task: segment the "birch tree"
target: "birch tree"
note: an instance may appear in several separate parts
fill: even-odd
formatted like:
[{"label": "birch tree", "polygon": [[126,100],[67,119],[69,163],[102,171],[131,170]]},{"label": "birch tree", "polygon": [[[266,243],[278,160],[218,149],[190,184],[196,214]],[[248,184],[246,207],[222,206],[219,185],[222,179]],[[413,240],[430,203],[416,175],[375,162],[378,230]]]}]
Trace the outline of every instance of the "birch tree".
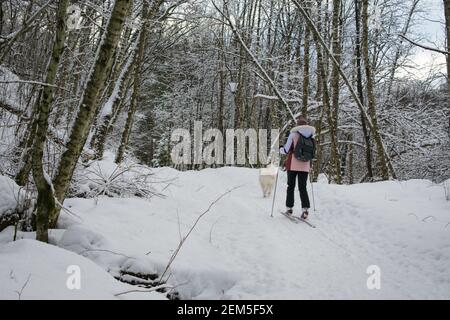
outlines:
[{"label": "birch tree", "polygon": [[369,29],[368,0],[362,0],[362,52],[364,61],[366,76],[367,86],[368,108],[372,125],[372,132],[376,141],[378,165],[382,179],[387,181],[389,178],[389,170],[387,164],[383,142],[378,127],[378,122],[376,108],[376,103],[375,99],[372,69],[371,61],[369,53]]},{"label": "birch tree", "polygon": [[450,4],[450,0],[444,0],[445,23],[446,31],[446,35],[447,53],[446,57],[447,67],[447,77],[448,97],[448,102],[450,106],[450,53]]},{"label": "birch tree", "polygon": [[[126,18],[127,13],[132,4],[132,0],[116,0],[113,7],[110,19],[106,27],[106,32],[104,33],[96,59],[92,68],[92,72],[84,90],[83,96],[79,104],[77,117],[72,128],[68,143],[66,149],[61,158],[57,173],[54,179],[54,185],[55,195],[59,202],[62,203],[67,193],[74,170],[88,136],[89,130],[96,115],[99,107],[99,101],[100,95],[105,87],[106,78],[111,70],[113,62],[114,53],[117,47]],[[59,215],[59,207],[51,205],[44,209],[48,210],[48,214],[51,226],[55,225]]]},{"label": "birch tree", "polygon": [[[36,109],[38,113],[36,136],[34,140],[32,157],[33,161],[33,176],[38,191],[37,204],[36,227],[37,225],[36,239],[44,242],[48,242],[49,208],[56,207],[54,191],[49,176],[45,171],[43,164],[43,157],[44,149],[48,127],[49,116],[54,98],[54,87],[48,86],[43,88],[41,98]],[[64,46],[66,35],[66,23],[67,11],[69,0],[60,0],[58,3],[58,8],[56,16],[56,20],[57,24],[55,32],[55,40],[52,54],[48,66],[46,80],[46,84],[54,84],[56,77],[58,67]]]},{"label": "birch tree", "polygon": [[341,5],[341,0],[333,0],[332,30],[332,41],[333,53],[337,63],[333,64],[332,73],[332,105],[327,112],[330,131],[331,149],[330,161],[331,175],[337,184],[341,184],[341,172],[338,148],[338,131],[337,133],[338,122],[339,100],[340,88],[339,79],[340,81],[339,69],[339,65],[341,61],[341,47],[339,29],[339,25]]},{"label": "birch tree", "polygon": [[115,162],[118,163],[122,162],[126,148],[127,148],[137,107],[140,100],[141,80],[141,69],[143,65],[143,61],[147,37],[146,36],[148,30],[149,20],[155,16],[164,0],[156,0],[150,9],[148,2],[144,2],[142,12],[142,25],[139,34],[138,45],[134,67],[133,92],[127,117],[120,144],[116,156]]},{"label": "birch tree", "polygon": [[[355,43],[356,65],[357,88],[359,99],[363,105],[365,100],[364,98],[362,72],[361,42],[361,23],[360,4],[360,0],[354,0],[355,12],[355,28],[356,34]],[[365,143],[365,160],[367,171],[367,178],[371,181],[373,177],[372,160],[372,155],[370,139],[369,133],[367,127],[366,120],[363,114],[361,112],[361,123],[362,131]]]}]

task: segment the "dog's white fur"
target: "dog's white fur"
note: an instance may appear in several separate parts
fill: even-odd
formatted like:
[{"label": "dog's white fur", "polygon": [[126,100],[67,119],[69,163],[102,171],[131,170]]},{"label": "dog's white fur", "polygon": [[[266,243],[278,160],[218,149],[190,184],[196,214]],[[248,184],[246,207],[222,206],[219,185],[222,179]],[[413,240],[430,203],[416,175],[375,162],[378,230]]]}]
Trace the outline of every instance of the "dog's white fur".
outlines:
[{"label": "dog's white fur", "polygon": [[271,195],[272,191],[276,178],[278,168],[274,166],[272,165],[274,164],[270,164],[265,168],[261,168],[260,170],[259,181],[262,189],[263,195],[264,198],[272,196]]}]

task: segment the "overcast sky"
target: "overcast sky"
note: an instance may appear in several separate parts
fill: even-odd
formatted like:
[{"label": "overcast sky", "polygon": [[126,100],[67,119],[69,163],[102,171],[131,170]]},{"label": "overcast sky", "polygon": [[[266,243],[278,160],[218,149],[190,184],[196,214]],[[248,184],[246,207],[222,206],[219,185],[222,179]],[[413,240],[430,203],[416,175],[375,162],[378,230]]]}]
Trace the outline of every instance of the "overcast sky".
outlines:
[{"label": "overcast sky", "polygon": [[[445,49],[445,24],[443,0],[421,0],[420,4],[421,12],[416,15],[416,23],[415,30],[423,34],[419,43],[429,46],[441,49]],[[413,60],[420,67],[420,71],[415,72],[415,76],[420,77],[426,77],[431,68],[438,68],[444,73],[446,73],[445,59],[444,55],[419,48],[416,48]]]}]

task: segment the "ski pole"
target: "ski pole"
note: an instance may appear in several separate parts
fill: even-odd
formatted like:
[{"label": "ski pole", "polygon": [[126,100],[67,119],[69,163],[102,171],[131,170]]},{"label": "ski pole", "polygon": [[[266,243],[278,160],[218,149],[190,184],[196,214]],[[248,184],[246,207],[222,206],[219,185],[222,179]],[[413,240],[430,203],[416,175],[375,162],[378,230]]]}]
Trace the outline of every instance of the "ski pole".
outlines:
[{"label": "ski pole", "polygon": [[273,196],[271,212],[271,217],[273,218],[274,205],[276,196],[277,186],[278,176],[279,172],[279,168],[277,166],[277,171],[275,185],[274,196]]},{"label": "ski pole", "polygon": [[313,183],[312,179],[312,175],[310,173],[310,181],[312,193],[313,205],[314,212],[316,212],[315,200],[314,191]]},{"label": "ski pole", "polygon": [[274,195],[272,200],[271,217],[273,218],[274,205],[276,196],[277,186],[279,172],[280,160],[280,152],[278,149],[278,162],[276,178],[275,184]]}]

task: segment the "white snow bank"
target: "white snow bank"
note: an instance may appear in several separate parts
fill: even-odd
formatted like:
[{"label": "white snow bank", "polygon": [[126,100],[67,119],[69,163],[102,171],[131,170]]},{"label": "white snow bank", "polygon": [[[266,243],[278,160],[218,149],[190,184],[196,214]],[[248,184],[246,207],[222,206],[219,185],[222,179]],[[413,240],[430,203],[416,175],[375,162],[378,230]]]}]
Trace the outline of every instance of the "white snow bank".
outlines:
[{"label": "white snow bank", "polygon": [[156,263],[148,257],[144,255],[136,256],[131,256],[126,253],[115,251],[109,240],[100,234],[91,230],[85,226],[74,224],[65,231],[61,238],[57,243],[59,247],[72,251],[93,261],[116,278],[124,278],[123,271],[130,273],[150,275],[157,275]]},{"label": "white snow bank", "polygon": [[0,176],[0,231],[13,222],[18,219],[20,214],[24,213],[25,207],[25,191],[18,186],[14,181],[9,178],[5,176]]},{"label": "white snow bank", "polygon": [[11,179],[5,176],[0,176],[0,216],[10,213],[16,210],[20,203],[20,199],[23,197],[20,191],[20,187]]},{"label": "white snow bank", "polygon": [[[1,281],[0,292],[0,299],[38,299],[124,299],[128,298],[141,299],[161,299],[163,295],[156,293],[137,293],[114,297],[115,294],[134,289],[134,287],[119,282],[97,265],[86,258],[55,246],[45,244],[32,240],[21,240],[0,245],[0,277]],[[70,270],[80,270],[80,289],[68,289],[74,286],[67,286],[68,282],[73,284],[71,276],[75,276],[76,272]]]},{"label": "white snow bank", "polygon": [[[15,226],[9,226],[0,233],[0,244],[6,244],[14,240]],[[65,231],[60,229],[50,229],[49,232],[49,243],[55,245],[59,242],[61,238]],[[17,229],[16,240],[28,239],[32,240],[36,239],[36,232],[23,232]]]}]

